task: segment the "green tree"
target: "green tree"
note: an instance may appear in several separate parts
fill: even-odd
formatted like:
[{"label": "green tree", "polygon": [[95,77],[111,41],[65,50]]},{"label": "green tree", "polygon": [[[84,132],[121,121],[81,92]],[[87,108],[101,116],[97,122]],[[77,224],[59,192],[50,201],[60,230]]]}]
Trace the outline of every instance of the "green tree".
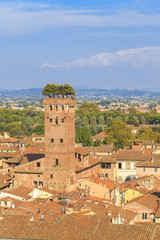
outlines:
[{"label": "green tree", "polygon": [[82,126],[82,121],[80,117],[78,115],[75,119],[75,124],[76,128],[78,128]]},{"label": "green tree", "polygon": [[104,116],[101,115],[99,118],[99,124],[103,126],[105,123]]},{"label": "green tree", "polygon": [[44,135],[44,124],[40,124],[38,125],[34,128],[34,131],[37,136],[38,135]]},{"label": "green tree", "polygon": [[84,126],[83,128],[82,126],[81,138],[82,136],[82,142],[83,146],[92,146],[93,144],[93,140],[91,136],[90,130],[88,126]]},{"label": "green tree", "polygon": [[150,128],[145,129],[142,133],[138,133],[137,135],[140,139],[149,140],[153,140],[158,143],[160,142],[160,133],[158,132],[152,132],[154,131]]},{"label": "green tree", "polygon": [[85,127],[79,128],[76,132],[76,142],[78,143],[82,143],[84,147],[85,146],[91,146],[93,145],[93,141],[91,135],[90,130],[88,126],[83,126]]},{"label": "green tree", "polygon": [[94,127],[92,125],[90,128],[91,135],[93,136],[97,134],[97,133]]},{"label": "green tree", "polygon": [[94,115],[91,119],[90,124],[91,126],[96,127],[97,123],[96,117]]},{"label": "green tree", "polygon": [[57,93],[58,87],[57,89],[58,84],[57,86],[54,82],[51,86],[51,87],[50,91],[53,97],[54,98]]},{"label": "green tree", "polygon": [[46,84],[46,85],[43,90],[42,92],[42,96],[43,95],[50,97],[53,97],[53,99],[56,95],[59,96],[63,97],[67,96],[66,97],[70,96],[74,97],[75,95],[75,91],[73,87],[71,85],[67,84],[61,85],[57,85],[54,83],[52,84]]},{"label": "green tree", "polygon": [[127,116],[125,116],[124,120],[127,124],[128,123],[129,117]]},{"label": "green tree", "polygon": [[52,93],[52,84],[48,83],[48,85],[47,83],[42,92],[42,96],[43,95],[50,97]]},{"label": "green tree", "polygon": [[82,126],[88,126],[89,124],[89,119],[85,116],[84,118],[83,116],[82,122]]},{"label": "green tree", "polygon": [[68,84],[64,84],[64,92],[67,98],[70,94],[70,96],[75,96],[75,92],[74,88],[70,85]]},{"label": "green tree", "polygon": [[127,127],[126,123],[125,123],[119,119],[113,119],[110,124],[111,125],[107,127],[106,132],[106,138],[107,144],[111,144],[113,142],[115,150],[118,150],[120,148],[124,149],[124,146],[126,146],[130,144],[130,140],[131,140],[133,136],[131,130],[132,132],[132,129],[128,127]]},{"label": "green tree", "polygon": [[129,114],[131,115],[132,114],[136,114],[137,113],[136,109],[132,107],[132,108],[129,109]]},{"label": "green tree", "polygon": [[98,106],[94,103],[85,102],[81,105],[80,105],[77,111],[77,114],[85,115],[96,114],[100,112]]},{"label": "green tree", "polygon": [[101,146],[101,140],[98,140],[98,139],[94,141],[94,146]]},{"label": "green tree", "polygon": [[113,118],[110,116],[109,116],[106,121],[106,123],[109,127],[110,126],[110,122],[111,123]]},{"label": "green tree", "polygon": [[141,116],[140,120],[143,125],[145,125],[146,124],[146,120],[144,116]]},{"label": "green tree", "polygon": [[96,129],[97,134],[103,131],[104,129],[102,125],[98,125],[97,124]]},{"label": "green tree", "polygon": [[133,124],[134,122],[134,126],[139,126],[139,121],[137,117],[135,116],[133,116],[133,122],[134,120]]}]

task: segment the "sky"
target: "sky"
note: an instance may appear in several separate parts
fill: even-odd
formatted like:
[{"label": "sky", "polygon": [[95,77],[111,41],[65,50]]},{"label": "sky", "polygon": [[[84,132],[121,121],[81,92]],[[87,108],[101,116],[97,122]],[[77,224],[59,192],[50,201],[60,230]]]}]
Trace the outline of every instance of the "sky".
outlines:
[{"label": "sky", "polygon": [[72,0],[48,0],[0,1],[0,90],[5,89],[20,89],[44,87],[48,83],[52,83],[61,84],[68,83],[74,86],[107,89],[123,88],[126,89],[135,89],[160,90],[160,0],[82,0],[78,1]]}]

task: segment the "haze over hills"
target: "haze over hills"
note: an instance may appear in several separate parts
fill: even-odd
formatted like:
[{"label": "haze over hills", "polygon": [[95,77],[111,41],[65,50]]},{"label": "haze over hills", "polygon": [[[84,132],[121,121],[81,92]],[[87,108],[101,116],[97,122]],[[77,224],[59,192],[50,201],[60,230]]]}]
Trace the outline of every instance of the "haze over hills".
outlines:
[{"label": "haze over hills", "polygon": [[[160,90],[159,92],[153,91],[140,90],[132,89],[134,90],[124,89],[99,89],[85,88],[81,88],[75,87],[77,99],[78,98],[83,98],[87,99],[98,98],[114,98],[118,97],[127,98],[135,97],[146,98],[154,98],[152,97],[160,98]],[[33,88],[29,89],[11,90],[0,90],[0,97],[1,99],[6,98],[41,98],[43,97],[42,92],[42,88]]]}]

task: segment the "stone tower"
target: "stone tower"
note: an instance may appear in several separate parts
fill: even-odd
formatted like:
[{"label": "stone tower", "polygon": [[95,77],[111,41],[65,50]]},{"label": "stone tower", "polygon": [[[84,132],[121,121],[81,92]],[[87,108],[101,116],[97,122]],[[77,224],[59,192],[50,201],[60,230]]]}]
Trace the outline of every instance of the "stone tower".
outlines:
[{"label": "stone tower", "polygon": [[44,175],[45,185],[49,187],[53,187],[55,189],[59,191],[70,190],[74,189],[75,173],[75,111],[76,99],[70,98],[46,98],[42,100],[45,107],[45,171]]}]

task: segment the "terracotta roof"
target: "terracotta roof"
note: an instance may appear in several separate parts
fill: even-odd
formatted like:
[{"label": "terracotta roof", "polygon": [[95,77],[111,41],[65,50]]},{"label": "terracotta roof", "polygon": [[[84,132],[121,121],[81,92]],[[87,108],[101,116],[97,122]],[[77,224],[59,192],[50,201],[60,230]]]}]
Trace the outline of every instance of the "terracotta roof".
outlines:
[{"label": "terracotta roof", "polygon": [[21,162],[23,159],[23,155],[18,155],[20,156],[16,156],[12,158],[5,160],[3,161],[6,163],[12,163],[10,164],[14,163],[18,163],[17,164]]},{"label": "terracotta roof", "polygon": [[127,209],[125,211],[121,209],[121,207],[111,204],[107,204],[109,205],[105,206],[105,210],[106,212],[111,214],[111,218],[112,218],[116,219],[118,214],[119,216],[120,214],[120,217],[124,218],[125,222],[125,224],[129,224],[133,219],[134,218],[137,216],[137,213],[134,212]]},{"label": "terracotta roof", "polygon": [[46,192],[52,194],[59,194],[59,192],[52,189],[50,189],[46,187],[40,187],[42,188],[37,188],[38,190]]},{"label": "terracotta roof", "polygon": [[28,146],[25,151],[24,154],[24,155],[29,154],[44,154],[45,150],[45,147],[41,146]]},{"label": "terracotta roof", "polygon": [[12,137],[8,138],[4,138],[0,139],[0,143],[12,143],[19,142],[19,139]]},{"label": "terracotta roof", "polygon": [[10,181],[12,178],[9,176],[5,176],[7,175],[0,174],[0,181]]},{"label": "terracotta roof", "polygon": [[0,151],[17,151],[18,150],[18,146],[17,145],[13,145],[9,146],[4,144],[0,147]]},{"label": "terracotta roof", "polygon": [[7,197],[0,198],[0,201],[5,201],[10,202],[15,205],[16,205],[16,207],[20,206],[23,202],[23,201],[12,198],[7,196]]},{"label": "terracotta roof", "polygon": [[142,140],[142,144],[145,145],[154,145],[154,140],[150,141],[152,140]]},{"label": "terracotta roof", "polygon": [[20,191],[21,191],[27,194],[31,192],[33,189],[29,187],[23,186],[19,186],[19,187],[15,189],[18,189]]},{"label": "terracotta roof", "polygon": [[105,156],[101,156],[100,158],[101,162],[108,163],[116,163],[117,161],[116,159],[116,155],[107,155]]},{"label": "terracotta roof", "polygon": [[5,190],[2,192],[6,193],[19,197],[26,199],[32,198],[24,192],[18,189],[12,189],[10,190]]},{"label": "terracotta roof", "polygon": [[155,216],[156,218],[160,218],[160,209],[159,202],[156,203],[157,210],[156,208]]},{"label": "terracotta roof", "polygon": [[154,154],[151,160],[143,162],[140,162],[136,164],[136,167],[155,167],[160,168],[160,157],[158,153],[158,155],[156,154],[157,155]]},{"label": "terracotta roof", "polygon": [[12,158],[21,154],[21,151],[16,151],[18,152],[0,152],[0,158]]},{"label": "terracotta roof", "polygon": [[93,237],[92,240],[102,240],[100,239],[109,240],[126,240],[130,239],[135,240],[158,240],[157,236],[159,233],[160,232],[159,227],[148,225],[133,225],[115,224],[110,224],[105,227],[104,224],[101,223],[98,228]]},{"label": "terracotta roof", "polygon": [[97,134],[91,137],[95,140],[103,140],[106,136],[106,135],[105,131],[102,132]]},{"label": "terracotta roof", "polygon": [[[155,150],[155,149],[151,148],[143,148],[144,153],[148,154],[152,154]],[[156,149],[156,150],[157,150],[158,149]]]},{"label": "terracotta roof", "polygon": [[76,171],[80,171],[81,170],[86,168],[84,167],[82,167],[77,164],[75,164],[75,169]]},{"label": "terracotta roof", "polygon": [[130,160],[135,161],[145,161],[150,159],[152,155],[148,154],[144,154],[143,151],[143,150],[119,150],[116,156],[116,159],[119,160],[123,160],[127,161],[125,160],[132,161]]},{"label": "terracotta roof", "polygon": [[4,226],[0,230],[0,238],[17,239],[45,239],[78,240],[103,240],[126,240],[131,239],[136,240],[140,240],[144,239],[149,240],[155,240],[159,239],[160,235],[160,228],[156,225],[129,225],[109,224],[108,217],[104,217],[96,215],[92,216],[75,215],[64,215],[60,222],[46,222],[42,220],[40,221],[30,221],[31,217],[29,216],[11,216],[7,216],[2,220],[0,220],[1,226]]},{"label": "terracotta roof", "polygon": [[157,201],[158,199],[159,201],[159,197],[155,196],[154,194],[148,193],[144,195],[133,199],[124,205],[124,206],[130,204],[130,203],[135,202],[141,205],[153,210]]},{"label": "terracotta roof", "polygon": [[93,147],[85,147],[86,150],[90,152],[99,153],[105,153],[112,152],[113,151],[113,147],[112,144],[110,145],[105,145],[99,146],[95,147],[97,146]]},{"label": "terracotta roof", "polygon": [[120,184],[116,183],[110,179],[106,179],[105,181],[105,179],[101,179],[97,177],[89,177],[89,179],[93,180],[96,184],[100,184],[100,185],[105,187],[111,190],[112,190],[117,187],[120,186],[118,185]]},{"label": "terracotta roof", "polygon": [[11,184],[8,182],[4,183],[4,181],[0,181],[0,189],[3,189],[9,186]]},{"label": "terracotta roof", "polygon": [[82,155],[88,155],[90,153],[87,151],[82,147],[83,148],[75,148],[75,153],[78,153]]},{"label": "terracotta roof", "polygon": [[32,138],[34,137],[35,139],[35,137],[40,138],[45,138],[45,136],[43,135],[33,135]]},{"label": "terracotta roof", "polygon": [[[152,213],[155,214],[157,214],[157,217],[160,217],[160,211],[159,213],[158,210],[159,206],[159,202],[155,202],[157,203],[155,205]],[[157,213],[158,212],[158,215]]]},{"label": "terracotta roof", "polygon": [[28,173],[33,174],[43,174],[43,172],[44,168],[42,167],[36,167],[36,162],[39,162],[43,164],[45,160],[44,158],[40,158],[42,159],[35,160],[34,163],[35,163],[33,167],[33,162],[28,162],[22,165],[21,164],[18,166],[14,168],[14,171],[15,173],[30,174]]}]

